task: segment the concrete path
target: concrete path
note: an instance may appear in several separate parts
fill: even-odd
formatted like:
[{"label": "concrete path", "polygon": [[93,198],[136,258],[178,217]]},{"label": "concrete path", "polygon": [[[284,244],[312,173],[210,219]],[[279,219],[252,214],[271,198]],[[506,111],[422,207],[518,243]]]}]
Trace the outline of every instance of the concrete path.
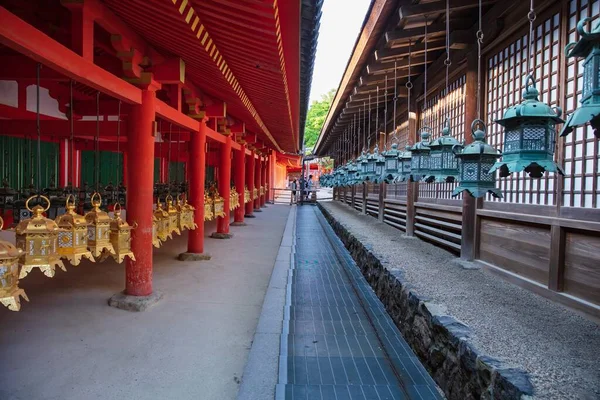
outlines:
[{"label": "concrete path", "polygon": [[[155,251],[154,287],[166,295],[161,302],[146,312],[134,313],[108,307],[107,298],[124,288],[124,266],[109,262],[95,264],[83,263],[78,267],[68,267],[68,273],[58,271],[54,279],[47,278],[37,271],[32,272],[21,284],[32,302],[23,304],[19,314],[0,308],[0,400],[89,400],[94,399],[171,400],[201,399],[206,400],[235,399],[286,222],[291,207],[275,205],[267,208],[254,219],[248,219],[246,227],[231,227],[235,237],[229,240],[206,239],[206,251],[212,255],[212,261],[194,262],[181,262],[174,259],[186,246],[186,237],[178,237]],[[207,236],[215,230],[213,224],[206,229]]]}]

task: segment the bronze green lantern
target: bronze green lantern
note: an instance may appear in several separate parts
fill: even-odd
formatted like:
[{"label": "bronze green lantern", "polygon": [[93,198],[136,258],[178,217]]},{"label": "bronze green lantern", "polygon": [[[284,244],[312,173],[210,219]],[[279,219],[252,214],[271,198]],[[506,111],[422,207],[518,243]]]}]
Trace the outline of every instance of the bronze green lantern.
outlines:
[{"label": "bronze green lantern", "polygon": [[410,180],[412,160],[411,145],[405,146],[405,151],[401,152],[399,156],[399,163],[400,173],[397,180],[402,182]]},{"label": "bronze green lantern", "polygon": [[369,153],[367,157],[366,156],[367,164],[367,171],[365,175],[364,176],[365,181],[372,181],[375,177],[375,168],[378,155],[378,150],[377,145],[375,149],[376,151],[377,149],[377,154],[376,156],[375,151],[373,153]]},{"label": "bronze green lantern", "polygon": [[357,181],[358,166],[354,160],[346,164],[347,175],[346,182],[349,186],[355,185]]},{"label": "bronze green lantern", "polygon": [[[455,146],[454,150],[456,157],[460,160],[459,167],[459,179],[460,185],[453,191],[452,195],[456,196],[461,192],[466,191],[472,196],[477,198],[482,197],[488,192],[493,196],[497,198],[502,198],[500,191],[496,188],[495,173],[491,172],[492,167],[496,161],[501,155],[495,148],[485,143],[485,125],[482,120],[475,119],[471,125],[472,135],[475,141],[465,146],[460,144]],[[478,125],[480,129],[475,130]]]},{"label": "bronze green lantern", "polygon": [[386,161],[383,155],[379,153],[378,145],[376,145],[372,156],[373,156],[375,168],[374,175],[370,179],[375,183],[379,183],[383,181]]},{"label": "bronze green lantern", "polygon": [[538,100],[539,93],[535,86],[535,81],[532,75],[526,77],[526,88],[523,93],[523,102],[517,105],[508,108],[505,112],[503,118],[495,121],[504,127],[504,144],[502,160],[496,163],[489,172],[492,173],[498,169],[500,177],[505,177],[515,172],[525,171],[533,178],[541,178],[545,171],[563,173],[562,168],[554,162],[554,155],[556,131],[555,125],[564,122],[560,117],[562,113],[561,109],[557,107],[553,108]]},{"label": "bronze green lantern", "polygon": [[425,176],[429,175],[430,163],[430,151],[429,142],[431,128],[426,126],[420,129],[420,133],[421,141],[417,143],[410,148],[411,152],[411,170],[410,179],[416,182],[421,181]]},{"label": "bronze green lantern", "polygon": [[451,136],[451,129],[449,119],[446,119],[441,136],[430,143],[430,163],[429,176],[425,177],[427,182],[446,182],[450,183],[458,180],[459,170],[458,161],[453,151],[454,146],[461,144],[455,138]]},{"label": "bronze green lantern", "polygon": [[357,175],[357,183],[360,183],[364,181],[368,174],[368,156],[365,149],[364,151],[364,148],[362,153],[357,160],[357,161],[359,165],[359,172]]},{"label": "bronze green lantern", "polygon": [[577,30],[581,38],[577,43],[570,43],[565,50],[567,58],[575,57],[580,58],[586,57],[583,66],[583,80],[582,97],[580,101],[581,106],[569,115],[565,124],[562,129],[561,136],[565,136],[572,132],[575,127],[585,125],[588,121],[593,129],[594,135],[600,139],[600,20],[596,25],[594,29],[590,32],[586,32],[585,27],[586,23],[592,19],[588,17],[580,21],[577,26]]},{"label": "bronze green lantern", "polygon": [[400,154],[397,143],[393,143],[390,149],[384,152],[384,157],[385,169],[383,179],[384,182],[388,184],[394,182],[398,178],[401,167],[401,163],[399,158]]}]

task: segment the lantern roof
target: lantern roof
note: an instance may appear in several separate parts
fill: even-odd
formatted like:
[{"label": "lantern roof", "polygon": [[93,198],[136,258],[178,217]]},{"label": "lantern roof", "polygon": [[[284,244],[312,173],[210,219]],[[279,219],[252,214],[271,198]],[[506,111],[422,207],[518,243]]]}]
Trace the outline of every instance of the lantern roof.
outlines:
[{"label": "lantern roof", "polygon": [[600,20],[590,32],[586,31],[586,24],[593,19],[591,17],[587,17],[578,22],[577,26],[577,30],[580,36],[580,40],[578,42],[570,43],[565,47],[566,57],[585,57],[592,51],[594,47],[600,45]]},{"label": "lantern roof", "polygon": [[110,218],[108,214],[100,209],[99,207],[101,203],[99,202],[92,202],[92,210],[85,214],[85,221],[91,224],[106,223],[110,223]]},{"label": "lantern roof", "polygon": [[539,92],[535,86],[535,80],[531,74],[526,77],[526,87],[522,94],[523,100],[520,104],[510,107],[505,110],[503,118],[495,121],[497,123],[503,126],[509,125],[514,122],[523,118],[532,118],[549,119],[557,123],[564,123],[564,120],[560,118],[562,111],[559,107],[554,108],[540,101],[539,100]]},{"label": "lantern roof", "polygon": [[66,210],[65,214],[58,216],[55,221],[59,227],[71,228],[73,226],[89,225],[88,224],[84,216],[80,215],[75,212],[75,206],[74,202],[70,203],[66,202]]},{"label": "lantern roof", "polygon": [[462,157],[472,155],[492,155],[498,157],[501,155],[497,149],[490,145],[485,142],[485,131],[482,129],[478,129],[473,131],[472,135],[474,140],[473,142],[463,147],[462,151],[457,156]]},{"label": "lantern roof", "polygon": [[[33,214],[31,218],[23,220],[16,226],[15,230],[16,234],[20,235],[27,234],[36,234],[52,232],[57,232],[59,229],[58,225],[54,221],[43,216],[43,212],[48,210],[39,205],[35,205],[31,210]],[[31,200],[34,197],[30,197]]]},{"label": "lantern roof", "polygon": [[459,141],[451,135],[451,129],[450,124],[447,118],[442,131],[442,135],[428,144],[431,149],[438,147],[460,145]]},{"label": "lantern roof", "polygon": [[[157,207],[153,214],[155,217],[164,218],[168,217],[168,212],[162,208],[164,207],[160,201],[157,202]],[[208,196],[207,193],[206,195],[205,193],[205,200]],[[212,202],[212,197],[211,200]]]},{"label": "lantern roof", "polygon": [[429,142],[431,128],[430,128],[426,126],[422,128],[421,127],[420,133],[421,141],[416,143],[411,147],[410,148],[411,151],[430,151],[429,147],[430,141]]}]

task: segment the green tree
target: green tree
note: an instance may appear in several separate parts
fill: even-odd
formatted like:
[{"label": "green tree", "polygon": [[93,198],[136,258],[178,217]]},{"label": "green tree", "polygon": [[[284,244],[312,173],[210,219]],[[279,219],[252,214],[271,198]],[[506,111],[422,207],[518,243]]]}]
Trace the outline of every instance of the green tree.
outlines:
[{"label": "green tree", "polygon": [[334,97],[336,90],[332,88],[329,92],[321,96],[321,100],[314,100],[310,106],[307,116],[304,137],[304,143],[307,149],[312,149],[315,145]]}]

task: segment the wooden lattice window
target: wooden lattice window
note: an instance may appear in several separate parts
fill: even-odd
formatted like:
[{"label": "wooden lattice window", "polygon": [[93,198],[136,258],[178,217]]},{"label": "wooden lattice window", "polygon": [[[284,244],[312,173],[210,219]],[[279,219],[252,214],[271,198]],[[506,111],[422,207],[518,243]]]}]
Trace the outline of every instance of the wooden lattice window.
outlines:
[{"label": "wooden lattice window", "polygon": [[[600,207],[600,166],[599,143],[589,126],[585,126],[576,129],[564,139],[564,166],[565,170],[564,187],[562,195],[563,207],[577,207],[596,208]],[[576,25],[583,17],[595,17],[592,24],[596,24],[600,14],[600,0],[591,1],[579,0],[569,0],[567,30],[568,42],[575,42],[580,38],[576,30]],[[582,60],[570,58],[566,60],[567,65],[566,69],[565,112],[572,113],[580,103],[582,84],[583,64]]]},{"label": "wooden lattice window", "polygon": [[[441,89],[437,94],[428,99],[427,106],[423,110],[423,103],[420,104],[421,108],[419,127],[428,126],[432,129],[432,134],[429,140],[434,140],[440,136],[446,118],[448,117],[450,121],[452,135],[461,143],[464,139],[465,90],[466,78],[465,74],[460,77],[449,84],[447,95],[445,88]],[[457,183],[419,183],[419,198],[452,199],[451,195]]]},{"label": "wooden lattice window", "polygon": [[[504,137],[503,128],[494,121],[502,117],[505,109],[521,102],[528,61],[527,47],[528,37],[524,35],[487,59],[487,142],[502,151]],[[537,88],[540,93],[540,100],[553,106],[557,106],[559,101],[559,64],[561,52],[564,46],[560,39],[560,14],[557,13],[542,21],[534,27],[531,52],[533,73],[537,81]],[[495,199],[488,195],[488,200],[527,204],[550,205],[555,204],[556,174],[547,173],[540,179],[529,179],[527,172],[515,173],[508,177],[497,179],[497,185],[503,194],[503,199]]]}]

